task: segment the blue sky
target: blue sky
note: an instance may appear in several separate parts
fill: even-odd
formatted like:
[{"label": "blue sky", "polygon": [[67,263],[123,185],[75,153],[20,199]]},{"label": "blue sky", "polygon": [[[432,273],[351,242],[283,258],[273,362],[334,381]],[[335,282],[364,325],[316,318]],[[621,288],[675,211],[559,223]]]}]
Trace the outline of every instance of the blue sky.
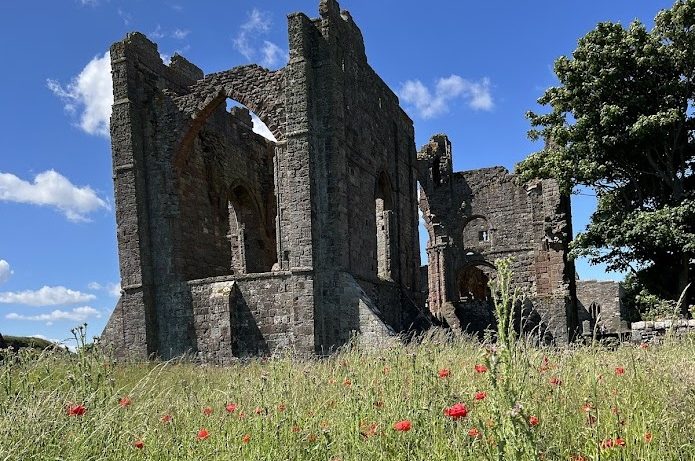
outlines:
[{"label": "blue sky", "polygon": [[[256,61],[273,69],[285,65],[287,52],[286,14],[297,10],[317,17],[318,0],[242,0],[220,1],[146,0],[27,0],[0,2],[0,60],[4,69],[0,78],[0,333],[66,339],[71,328],[86,321],[91,335],[99,334],[116,302],[119,285],[108,119],[111,101],[107,49],[129,31],[141,31],[157,42],[164,60],[177,51],[209,73]],[[579,38],[601,21],[616,21],[626,25],[638,17],[650,27],[656,11],[672,6],[670,1],[590,0],[579,2],[536,0],[531,2],[342,0],[341,7],[350,11],[364,34],[369,62],[401,99],[401,103],[415,122],[417,146],[424,144],[433,133],[446,132],[453,142],[455,171],[504,164],[508,169],[540,146],[527,140],[526,110],[539,110],[535,100],[556,81],[551,68],[556,57],[572,53]],[[573,222],[575,233],[584,227],[595,204],[591,196],[573,196]],[[623,278],[579,261],[577,267],[581,278]]]}]

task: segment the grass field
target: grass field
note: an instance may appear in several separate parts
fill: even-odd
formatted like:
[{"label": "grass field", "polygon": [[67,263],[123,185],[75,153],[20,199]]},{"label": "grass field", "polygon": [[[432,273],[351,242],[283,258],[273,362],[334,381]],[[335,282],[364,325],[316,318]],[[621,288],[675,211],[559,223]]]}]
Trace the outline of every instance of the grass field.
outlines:
[{"label": "grass field", "polygon": [[695,460],[695,341],[687,339],[654,346],[624,345],[613,351],[585,346],[565,350],[529,348],[517,342],[508,350],[463,339],[449,342],[432,340],[379,352],[351,348],[328,359],[303,360],[290,357],[256,360],[224,368],[199,366],[183,362],[115,365],[89,350],[78,353],[25,351],[4,355],[0,367],[0,460],[237,460],[445,460],[516,459],[575,460]]}]

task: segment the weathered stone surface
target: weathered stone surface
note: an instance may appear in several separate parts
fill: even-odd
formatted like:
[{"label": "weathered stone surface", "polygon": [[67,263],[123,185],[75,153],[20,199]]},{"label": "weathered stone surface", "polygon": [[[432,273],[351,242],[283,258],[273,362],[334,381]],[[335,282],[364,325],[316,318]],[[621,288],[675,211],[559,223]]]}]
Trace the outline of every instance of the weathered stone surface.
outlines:
[{"label": "weathered stone surface", "polygon": [[[156,45],[137,32],[111,46],[114,101],[111,130],[122,296],[101,338],[120,357],[172,357],[192,351],[205,361],[227,363],[235,357],[273,353],[282,348],[323,353],[344,345],[354,333],[363,333],[365,341],[376,344],[423,319],[419,301],[419,262],[416,191],[416,155],[412,122],[399,106],[397,97],[367,63],[361,31],[335,0],[322,0],[319,18],[311,19],[300,13],[288,16],[290,61],[285,68],[273,72],[253,64],[208,75],[179,55],[167,66],[161,61]],[[225,102],[231,98],[255,112],[278,140],[272,143],[253,132],[249,112],[241,107],[228,111]]]},{"label": "weathered stone surface", "polygon": [[601,334],[616,334],[628,331],[627,313],[624,308],[622,301],[624,290],[619,282],[611,281],[580,280],[576,282],[577,287],[578,311],[578,319],[582,328],[582,334],[586,335]]},{"label": "weathered stone surface", "polygon": [[429,238],[427,246],[429,261],[428,305],[431,312],[449,323],[477,333],[495,324],[487,281],[495,277],[494,260],[512,256],[513,286],[526,292],[531,300],[524,311],[529,327],[539,326],[544,333],[563,343],[571,339],[577,328],[574,277],[574,265],[566,259],[571,233],[569,198],[561,195],[555,182],[551,180],[538,181],[531,184],[521,184],[502,167],[497,167],[453,173],[451,144],[445,135],[436,135],[418,152],[418,169],[420,184],[420,204]]}]

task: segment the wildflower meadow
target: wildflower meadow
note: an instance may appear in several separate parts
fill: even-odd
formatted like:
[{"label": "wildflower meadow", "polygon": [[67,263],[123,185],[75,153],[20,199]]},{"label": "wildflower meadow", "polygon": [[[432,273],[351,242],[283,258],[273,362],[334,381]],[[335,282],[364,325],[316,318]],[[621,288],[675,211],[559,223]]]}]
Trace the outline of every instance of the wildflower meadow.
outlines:
[{"label": "wildflower meadow", "polygon": [[509,308],[515,301],[501,285],[497,302],[498,329],[495,343],[429,334],[409,343],[384,350],[365,350],[356,343],[329,357],[320,359],[291,355],[253,359],[225,367],[198,365],[184,359],[162,363],[114,363],[93,347],[81,347],[75,354],[61,350],[0,352],[0,460],[330,460],[695,460],[695,338],[665,339],[659,344],[623,344],[611,349],[595,344],[559,348],[541,347],[515,337]]},{"label": "wildflower meadow", "polygon": [[517,347],[510,369],[500,369],[493,346],[466,340],[447,342],[427,340],[420,344],[376,352],[352,348],[327,359],[309,360],[286,357],[251,361],[228,367],[200,366],[184,362],[117,365],[89,351],[69,355],[60,351],[4,353],[0,367],[0,460],[198,460],[237,459],[262,460],[458,460],[503,459],[594,460],[695,460],[695,341],[667,342],[657,346],[621,345],[616,351],[587,346],[564,350]]}]

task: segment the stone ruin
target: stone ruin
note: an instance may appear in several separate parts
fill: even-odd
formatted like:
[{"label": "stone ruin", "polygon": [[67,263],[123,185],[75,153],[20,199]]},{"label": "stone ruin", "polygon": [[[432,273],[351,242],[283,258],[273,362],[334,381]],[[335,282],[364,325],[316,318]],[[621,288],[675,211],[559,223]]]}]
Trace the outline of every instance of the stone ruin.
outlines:
[{"label": "stone ruin", "polygon": [[[296,13],[288,15],[289,64],[274,72],[252,64],[208,75],[178,54],[165,66],[155,44],[139,33],[131,33],[110,49],[114,95],[111,128],[117,233],[122,295],[100,339],[120,358],[174,357],[194,352],[201,361],[226,364],[238,357],[264,355],[287,348],[305,354],[326,354],[351,341],[357,333],[361,342],[376,346],[392,343],[403,331],[420,330],[439,320],[456,329],[488,327],[491,320],[485,284],[497,256],[517,255],[516,276],[520,285],[531,288],[539,301],[536,309],[559,340],[567,341],[577,326],[574,268],[565,255],[570,236],[569,201],[550,180],[519,187],[501,167],[459,174],[451,172],[451,147],[445,136],[436,136],[419,154],[415,148],[413,122],[399,105],[398,98],[368,64],[361,32],[348,12],[341,11],[336,0],[321,0],[319,19]],[[430,239],[427,290],[421,278],[418,232],[418,205],[423,209]],[[276,139],[275,143],[253,132],[249,108],[264,122]],[[245,106],[228,108],[230,100]]]}]

